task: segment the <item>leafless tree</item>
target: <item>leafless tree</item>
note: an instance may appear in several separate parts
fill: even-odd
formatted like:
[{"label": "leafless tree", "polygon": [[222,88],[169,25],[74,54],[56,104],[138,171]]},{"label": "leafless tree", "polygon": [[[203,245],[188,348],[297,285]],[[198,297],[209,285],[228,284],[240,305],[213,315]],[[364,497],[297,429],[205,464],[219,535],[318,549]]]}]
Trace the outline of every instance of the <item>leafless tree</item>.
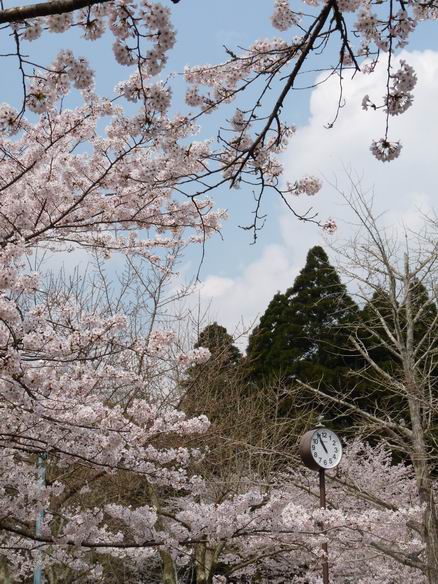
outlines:
[{"label": "leafless tree", "polygon": [[[393,412],[375,408],[366,408],[350,395],[328,393],[317,386],[297,380],[297,385],[311,391],[316,399],[337,404],[346,409],[370,432],[383,436],[391,447],[410,460],[415,471],[418,495],[424,509],[421,523],[413,526],[424,542],[424,551],[420,558],[423,570],[431,584],[438,583],[438,523],[435,492],[432,480],[437,461],[437,436],[435,427],[437,416],[438,364],[438,312],[437,308],[438,254],[438,239],[436,235],[436,225],[426,226],[421,233],[414,233],[405,227],[401,236],[382,227],[380,219],[374,213],[371,204],[363,194],[359,183],[352,181],[350,192],[344,196],[359,223],[359,231],[348,245],[334,246],[340,258],[343,272],[354,287],[359,304],[368,306],[372,318],[351,327],[350,334],[351,346],[362,359],[363,367],[354,374],[359,376],[365,391],[377,386],[378,390],[397,398],[403,407],[403,419],[394,418]],[[392,358],[394,367],[384,368],[375,357],[375,348],[384,349]],[[385,294],[385,303],[372,302],[373,295]],[[395,550],[385,550],[396,555]]]}]

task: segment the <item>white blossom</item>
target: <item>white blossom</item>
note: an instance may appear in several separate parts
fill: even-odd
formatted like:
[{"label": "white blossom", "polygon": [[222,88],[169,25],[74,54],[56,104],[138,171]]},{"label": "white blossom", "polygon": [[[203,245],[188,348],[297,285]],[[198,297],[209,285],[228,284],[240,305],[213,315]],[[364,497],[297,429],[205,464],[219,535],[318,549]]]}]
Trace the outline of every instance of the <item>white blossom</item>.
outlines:
[{"label": "white blossom", "polygon": [[399,141],[395,142],[391,142],[384,138],[377,141],[373,141],[370,147],[370,149],[375,158],[383,162],[387,162],[396,159],[400,154],[402,147]]}]

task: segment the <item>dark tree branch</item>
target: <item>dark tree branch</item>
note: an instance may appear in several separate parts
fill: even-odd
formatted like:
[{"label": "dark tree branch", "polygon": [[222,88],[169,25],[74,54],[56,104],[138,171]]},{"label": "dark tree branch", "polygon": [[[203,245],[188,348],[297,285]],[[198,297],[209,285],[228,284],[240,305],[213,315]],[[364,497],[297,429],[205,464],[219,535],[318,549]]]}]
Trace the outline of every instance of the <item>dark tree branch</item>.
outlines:
[{"label": "dark tree branch", "polygon": [[71,12],[85,7],[108,2],[109,0],[55,0],[50,2],[45,2],[33,4],[26,6],[20,6],[6,9],[0,11],[0,24],[17,22],[33,18],[46,16],[54,14],[61,14]]},{"label": "dark tree branch", "polygon": [[314,48],[314,46],[324,26],[335,3],[334,0],[329,0],[320,13],[306,34],[301,45],[301,51],[295,65],[286,82],[263,128],[249,148],[245,152],[244,158],[240,164],[240,167],[232,179],[231,184],[235,182],[247,162],[253,155],[259,145],[263,142],[271,127],[274,121],[278,119],[285,100],[287,96],[293,87],[297,76],[301,70],[304,63],[310,53]]}]

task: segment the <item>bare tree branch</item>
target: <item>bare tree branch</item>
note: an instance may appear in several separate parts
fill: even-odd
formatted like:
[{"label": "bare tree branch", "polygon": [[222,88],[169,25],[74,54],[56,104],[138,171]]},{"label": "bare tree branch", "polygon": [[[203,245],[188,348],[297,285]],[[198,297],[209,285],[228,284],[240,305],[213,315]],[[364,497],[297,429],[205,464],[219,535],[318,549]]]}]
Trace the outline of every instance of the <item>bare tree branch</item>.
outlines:
[{"label": "bare tree branch", "polygon": [[0,24],[18,22],[28,19],[56,14],[61,14],[75,11],[79,9],[97,4],[105,3],[112,0],[55,0],[51,2],[45,2],[33,4],[26,6],[20,6],[6,9],[0,11]]}]

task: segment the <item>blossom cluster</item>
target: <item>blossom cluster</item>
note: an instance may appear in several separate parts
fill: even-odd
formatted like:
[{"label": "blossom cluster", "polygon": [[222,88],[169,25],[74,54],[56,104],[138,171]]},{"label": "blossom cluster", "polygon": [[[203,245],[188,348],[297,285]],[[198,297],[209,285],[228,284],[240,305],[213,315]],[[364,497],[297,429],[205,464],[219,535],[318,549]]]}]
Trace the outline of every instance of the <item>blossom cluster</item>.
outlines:
[{"label": "blossom cluster", "polygon": [[36,113],[42,113],[53,107],[57,100],[68,93],[70,89],[70,85],[79,90],[86,90],[92,88],[94,77],[92,72],[86,59],[82,58],[75,58],[72,51],[68,49],[60,52],[55,60],[52,64],[48,72],[36,72],[32,79],[27,91],[27,107],[32,111]]},{"label": "blossom cluster", "polygon": [[[139,4],[132,2],[113,2],[91,6],[71,13],[55,14],[23,22],[18,29],[20,36],[27,41],[33,41],[39,38],[45,29],[52,33],[62,33],[74,26],[80,27],[83,31],[83,38],[93,41],[101,37],[108,27],[116,39],[113,45],[113,50],[116,61],[123,65],[130,65],[136,62],[145,64],[149,75],[156,75],[166,63],[168,50],[172,48],[175,42],[175,32],[170,20],[170,10],[159,3],[143,0]],[[138,52],[135,41],[130,47],[128,40],[136,38],[139,34],[148,38],[152,44],[151,48],[143,55]]]},{"label": "blossom cluster", "polygon": [[288,0],[275,0],[275,10],[271,18],[273,26],[279,30],[284,31],[296,24],[298,20],[296,15],[291,11]]},{"label": "blossom cluster", "polygon": [[321,187],[321,182],[318,178],[314,177],[304,177],[293,184],[288,183],[287,187],[287,191],[296,195],[305,194],[308,196],[314,196],[320,191]]},{"label": "blossom cluster", "polygon": [[403,113],[413,104],[413,96],[412,91],[415,87],[417,79],[414,69],[403,60],[400,60],[400,67],[395,73],[391,75],[391,86],[388,94],[386,97],[385,103],[387,110],[390,115],[398,115]]},{"label": "blossom cluster", "polygon": [[19,114],[13,107],[3,102],[0,106],[0,135],[8,135],[10,136],[16,134],[19,130],[21,126]]},{"label": "blossom cluster", "polygon": [[119,83],[116,88],[117,93],[125,97],[128,101],[135,102],[143,99],[145,110],[151,113],[155,112],[164,113],[169,109],[171,102],[171,92],[169,88],[165,87],[163,83],[146,84],[145,81],[146,76],[141,73],[137,72],[130,77],[127,81]]},{"label": "blossom cluster", "polygon": [[388,162],[393,160],[397,158],[400,154],[402,147],[401,143],[399,141],[391,142],[384,138],[377,141],[373,141],[370,147],[370,149],[375,158],[383,162]]},{"label": "blossom cluster", "polygon": [[194,349],[187,353],[180,353],[177,358],[179,363],[185,367],[196,365],[200,365],[206,363],[210,359],[211,355],[209,349],[204,347],[201,347]]}]

